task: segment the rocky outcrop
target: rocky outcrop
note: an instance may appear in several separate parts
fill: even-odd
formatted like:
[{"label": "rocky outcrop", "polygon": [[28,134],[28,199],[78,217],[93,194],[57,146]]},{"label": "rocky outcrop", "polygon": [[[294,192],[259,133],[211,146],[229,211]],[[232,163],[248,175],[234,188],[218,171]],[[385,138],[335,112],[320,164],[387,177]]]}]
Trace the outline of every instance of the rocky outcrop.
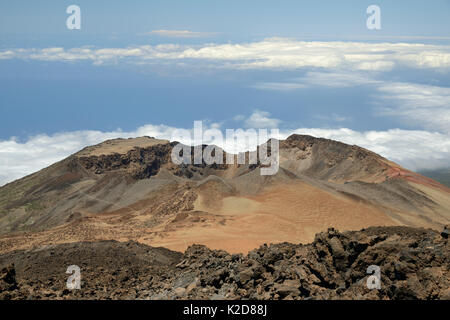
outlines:
[{"label": "rocky outcrop", "polygon": [[124,154],[117,153],[102,155],[80,156],[74,157],[73,161],[77,162],[85,169],[95,174],[102,174],[114,171],[121,171],[126,173],[136,179],[145,179],[157,174],[161,166],[169,162],[173,144],[166,143],[168,144],[160,144],[152,146],[146,148],[136,147]]},{"label": "rocky outcrop", "polygon": [[6,267],[5,267],[0,270],[0,299],[9,299],[12,297],[10,293],[15,291],[17,288],[15,269],[13,264],[10,265]]},{"label": "rocky outcrop", "polygon": [[[436,231],[403,227],[376,227],[360,231],[342,233],[333,229],[317,234],[313,243],[306,245],[285,243],[261,246],[245,255],[233,254],[199,245],[190,246],[183,255],[162,249],[153,248],[133,242],[127,243],[109,242],[62,245],[30,252],[16,252],[0,256],[0,264],[15,261],[18,285],[3,289],[3,298],[66,299],[286,299],[450,299],[450,247],[448,238]],[[67,264],[79,258],[84,260],[79,262],[82,270],[82,289],[73,291],[65,289],[65,269]],[[367,272],[370,265],[380,269],[380,289],[368,287],[367,283],[372,274]],[[43,268],[38,261],[52,261]]]},{"label": "rocky outcrop", "polygon": [[[386,159],[368,150],[355,145],[350,145],[337,141],[321,138],[317,138],[310,136],[293,134],[286,139],[280,142],[281,155],[289,161],[295,161],[295,166],[301,169],[296,173],[304,174],[311,177],[340,183],[354,181],[381,182],[385,181],[387,177],[387,172],[390,166]],[[298,165],[303,161],[305,165]]]},{"label": "rocky outcrop", "polygon": [[[213,296],[220,299],[449,299],[448,290],[450,283],[450,253],[448,241],[435,232],[401,227],[373,228],[359,232],[341,233],[333,229],[317,235],[314,242],[308,245],[295,245],[287,243],[261,247],[251,252],[247,256],[229,255],[220,251],[212,251],[202,246],[193,246],[186,251],[183,261],[176,267],[181,271],[173,283],[188,277],[197,279],[195,288],[184,294],[185,298],[209,298]],[[381,289],[369,289],[367,285],[368,274],[366,269],[372,265],[379,266],[381,273]],[[166,293],[168,298],[174,298],[172,289]]]}]

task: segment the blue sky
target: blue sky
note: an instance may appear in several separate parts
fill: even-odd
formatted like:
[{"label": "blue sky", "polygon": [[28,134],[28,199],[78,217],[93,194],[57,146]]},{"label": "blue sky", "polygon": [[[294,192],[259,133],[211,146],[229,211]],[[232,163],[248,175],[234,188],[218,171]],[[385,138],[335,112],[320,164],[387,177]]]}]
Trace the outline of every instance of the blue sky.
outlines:
[{"label": "blue sky", "polygon": [[[236,0],[218,1],[202,0],[186,1],[182,0],[154,1],[81,0],[75,1],[48,0],[34,1],[15,0],[8,2],[3,1],[0,5],[0,34],[6,36],[8,44],[18,45],[17,40],[23,37],[24,44],[56,45],[61,44],[73,45],[82,40],[83,45],[90,44],[99,45],[115,43],[124,45],[145,43],[148,39],[137,36],[152,30],[168,29],[215,33],[217,38],[222,41],[235,40],[252,40],[264,37],[322,37],[334,40],[339,37],[364,36],[369,39],[374,35],[365,26],[366,15],[365,10],[371,3],[381,6],[383,27],[377,34],[387,36],[450,36],[450,28],[448,20],[450,5],[449,0],[421,1],[366,1],[362,0],[326,1],[304,1],[292,0],[286,1],[250,0],[242,1]],[[73,33],[65,28],[65,10],[71,3],[81,6],[83,16],[81,32]]]},{"label": "blue sky", "polygon": [[[450,1],[282,1],[28,1],[0,2],[0,185],[57,161],[87,144],[97,143],[106,138],[151,133],[165,138],[171,128],[191,128],[194,120],[205,120],[208,124],[222,129],[276,124],[285,135],[294,132],[308,133],[358,144],[371,149],[413,170],[430,167],[450,166]],[[381,9],[382,30],[368,30],[366,7],[376,3]],[[66,7],[76,3],[81,9],[81,30],[68,30]]]}]

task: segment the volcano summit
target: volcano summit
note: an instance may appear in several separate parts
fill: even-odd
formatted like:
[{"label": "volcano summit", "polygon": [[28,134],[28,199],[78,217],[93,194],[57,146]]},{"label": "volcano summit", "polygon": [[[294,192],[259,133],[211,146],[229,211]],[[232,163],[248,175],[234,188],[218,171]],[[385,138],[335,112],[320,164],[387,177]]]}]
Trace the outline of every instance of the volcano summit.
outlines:
[{"label": "volcano summit", "polygon": [[366,149],[331,140],[301,135],[293,135],[279,142],[279,171],[273,176],[260,175],[262,164],[188,164],[175,165],[171,160],[171,151],[177,143],[148,137],[109,140],[87,148],[49,167],[0,188],[0,252],[32,248],[37,246],[72,242],[109,240],[126,241],[131,240],[148,245],[165,247],[172,250],[183,251],[192,244],[202,244],[214,249],[222,249],[234,253],[245,253],[265,243],[307,243],[312,241],[316,233],[323,232],[332,227],[342,231],[355,230],[372,226],[402,226],[431,228],[440,231],[450,220],[450,189],[430,179],[408,170]]}]

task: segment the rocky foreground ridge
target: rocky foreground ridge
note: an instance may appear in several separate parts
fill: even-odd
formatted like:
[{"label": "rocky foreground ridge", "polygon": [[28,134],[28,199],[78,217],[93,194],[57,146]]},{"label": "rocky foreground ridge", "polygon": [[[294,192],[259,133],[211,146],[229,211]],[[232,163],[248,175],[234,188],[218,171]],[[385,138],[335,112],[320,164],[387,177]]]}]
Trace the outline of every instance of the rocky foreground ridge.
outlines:
[{"label": "rocky foreground ridge", "polygon": [[[261,247],[252,251],[247,255],[237,254],[231,255],[224,251],[211,250],[202,245],[193,245],[183,254],[162,248],[155,248],[134,242],[120,242],[112,241],[86,242],[48,246],[31,250],[10,252],[0,256],[0,299],[259,299],[450,299],[450,248],[447,228],[441,233],[432,230],[403,227],[374,227],[365,230],[342,233],[333,229],[317,234],[313,243],[306,245],[284,243]],[[82,289],[70,291],[65,288],[67,279],[66,268],[73,263],[81,267]],[[369,276],[366,269],[371,265],[378,265],[381,271],[381,289],[368,289],[366,283]]]}]

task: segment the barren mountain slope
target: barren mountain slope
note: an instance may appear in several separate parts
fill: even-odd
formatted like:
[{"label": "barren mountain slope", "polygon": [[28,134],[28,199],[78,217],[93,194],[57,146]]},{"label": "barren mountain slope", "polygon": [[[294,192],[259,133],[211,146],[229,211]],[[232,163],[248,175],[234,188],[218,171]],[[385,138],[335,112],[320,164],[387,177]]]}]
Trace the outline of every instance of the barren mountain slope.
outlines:
[{"label": "barren mountain slope", "polygon": [[204,244],[214,249],[225,249],[231,252],[246,252],[264,243],[277,242],[311,242],[315,233],[334,227],[344,230],[354,230],[371,226],[408,225],[439,229],[450,221],[450,189],[434,181],[407,170],[368,150],[334,141],[306,136],[294,135],[280,142],[280,169],[275,176],[260,176],[260,165],[176,165],[171,162],[170,154],[175,143],[146,137],[134,139],[115,139],[83,150],[41,171],[0,188],[0,252],[46,244],[111,239],[123,241],[134,240],[154,246],[161,246],[181,251],[194,243]]}]

